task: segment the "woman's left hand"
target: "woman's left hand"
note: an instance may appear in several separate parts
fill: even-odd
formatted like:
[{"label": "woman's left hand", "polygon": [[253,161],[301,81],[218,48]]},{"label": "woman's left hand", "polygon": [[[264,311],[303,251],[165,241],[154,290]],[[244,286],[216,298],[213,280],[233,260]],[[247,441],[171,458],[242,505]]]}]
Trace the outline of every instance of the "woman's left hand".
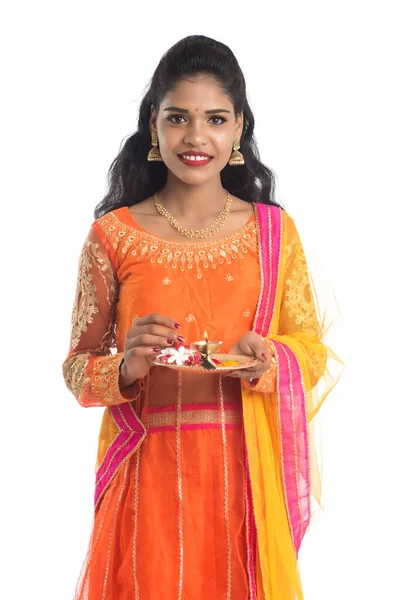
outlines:
[{"label": "woman's left hand", "polygon": [[233,345],[229,351],[229,354],[240,354],[253,356],[261,360],[262,362],[255,366],[245,369],[233,370],[228,372],[223,376],[238,377],[243,378],[247,380],[252,379],[259,379],[265,371],[271,367],[272,361],[266,344],[260,335],[259,335],[254,331],[248,331],[241,337],[237,343]]}]

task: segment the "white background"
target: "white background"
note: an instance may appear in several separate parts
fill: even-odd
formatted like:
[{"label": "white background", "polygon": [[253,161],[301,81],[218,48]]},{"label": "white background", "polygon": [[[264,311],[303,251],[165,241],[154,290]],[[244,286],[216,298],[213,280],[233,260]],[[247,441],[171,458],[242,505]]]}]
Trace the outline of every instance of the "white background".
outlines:
[{"label": "white background", "polygon": [[325,512],[321,513],[304,539],[299,559],[306,600],[398,598],[399,524],[394,486],[398,477],[398,400],[398,280],[399,157],[398,22],[395,18],[395,2],[342,1],[209,2],[42,2],[13,2],[2,14],[1,170],[3,350],[2,371],[2,440],[1,547],[3,553],[0,595],[5,599],[39,598],[43,600],[71,600],[89,537],[93,511],[94,467],[102,409],[82,409],[63,384],[61,365],[67,353],[79,253],[93,218],[93,209],[105,193],[106,173],[124,137],[135,131],[138,105],[161,55],[180,38],[193,33],[207,34],[231,46],[246,76],[249,100],[256,117],[256,136],[263,160],[278,174],[278,197],[293,217],[308,249],[319,254],[335,291],[344,324],[346,372],[321,411],[324,454],[323,476]]}]

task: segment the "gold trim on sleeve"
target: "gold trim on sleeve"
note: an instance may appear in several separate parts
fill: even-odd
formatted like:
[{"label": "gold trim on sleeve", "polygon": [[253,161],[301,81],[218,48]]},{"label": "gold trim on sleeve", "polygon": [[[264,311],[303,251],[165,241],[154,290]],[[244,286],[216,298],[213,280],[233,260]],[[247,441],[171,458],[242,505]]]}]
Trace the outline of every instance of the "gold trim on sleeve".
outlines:
[{"label": "gold trim on sleeve", "polygon": [[99,305],[98,291],[96,285],[93,280],[93,268],[97,269],[103,280],[105,285],[108,309],[112,308],[116,304],[117,288],[117,281],[110,260],[107,255],[98,250],[99,244],[86,239],[79,260],[77,285],[71,320],[72,328],[71,350],[75,349],[78,345],[82,334],[87,331],[88,325],[93,322],[93,316],[99,312],[98,304]]},{"label": "gold trim on sleeve", "polygon": [[[120,365],[124,358],[124,353],[122,352],[113,355],[101,356],[94,362],[92,378],[92,392],[102,404],[107,405],[120,404],[123,397],[119,385]],[[138,394],[135,394],[131,401],[135,399]],[[138,386],[140,390],[140,382],[138,379]]]},{"label": "gold trim on sleeve", "polygon": [[90,354],[76,354],[69,357],[63,364],[63,376],[68,389],[72,392],[76,399],[79,399],[82,393],[82,390],[85,385],[89,384],[90,380],[85,374],[86,367],[88,366]]}]

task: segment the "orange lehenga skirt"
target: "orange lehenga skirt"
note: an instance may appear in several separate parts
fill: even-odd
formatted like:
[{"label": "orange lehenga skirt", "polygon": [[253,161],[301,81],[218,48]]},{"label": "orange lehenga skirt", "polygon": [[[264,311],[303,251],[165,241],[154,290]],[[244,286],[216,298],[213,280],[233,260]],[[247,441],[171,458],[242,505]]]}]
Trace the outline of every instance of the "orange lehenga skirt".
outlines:
[{"label": "orange lehenga skirt", "polygon": [[75,599],[80,600],[144,600],[216,599],[247,600],[249,596],[247,567],[244,433],[239,380],[231,379],[223,396],[223,411],[218,396],[210,398],[211,402],[190,403],[163,405],[149,404],[144,419],[148,433],[139,450],[122,464],[96,510],[88,553],[79,578]]}]

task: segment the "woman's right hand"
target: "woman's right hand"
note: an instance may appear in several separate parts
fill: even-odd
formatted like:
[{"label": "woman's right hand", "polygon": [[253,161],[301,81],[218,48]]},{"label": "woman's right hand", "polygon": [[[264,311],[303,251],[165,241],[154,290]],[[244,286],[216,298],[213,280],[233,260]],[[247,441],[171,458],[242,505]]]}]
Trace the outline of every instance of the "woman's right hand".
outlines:
[{"label": "woman's right hand", "polygon": [[179,334],[180,325],[172,319],[158,313],[154,313],[139,318],[135,320],[131,327],[127,332],[124,347],[124,360],[121,367],[121,372],[122,380],[128,386],[136,380],[145,376],[153,365],[153,360],[160,352],[164,348],[174,346],[176,342],[183,343],[184,339]]}]

